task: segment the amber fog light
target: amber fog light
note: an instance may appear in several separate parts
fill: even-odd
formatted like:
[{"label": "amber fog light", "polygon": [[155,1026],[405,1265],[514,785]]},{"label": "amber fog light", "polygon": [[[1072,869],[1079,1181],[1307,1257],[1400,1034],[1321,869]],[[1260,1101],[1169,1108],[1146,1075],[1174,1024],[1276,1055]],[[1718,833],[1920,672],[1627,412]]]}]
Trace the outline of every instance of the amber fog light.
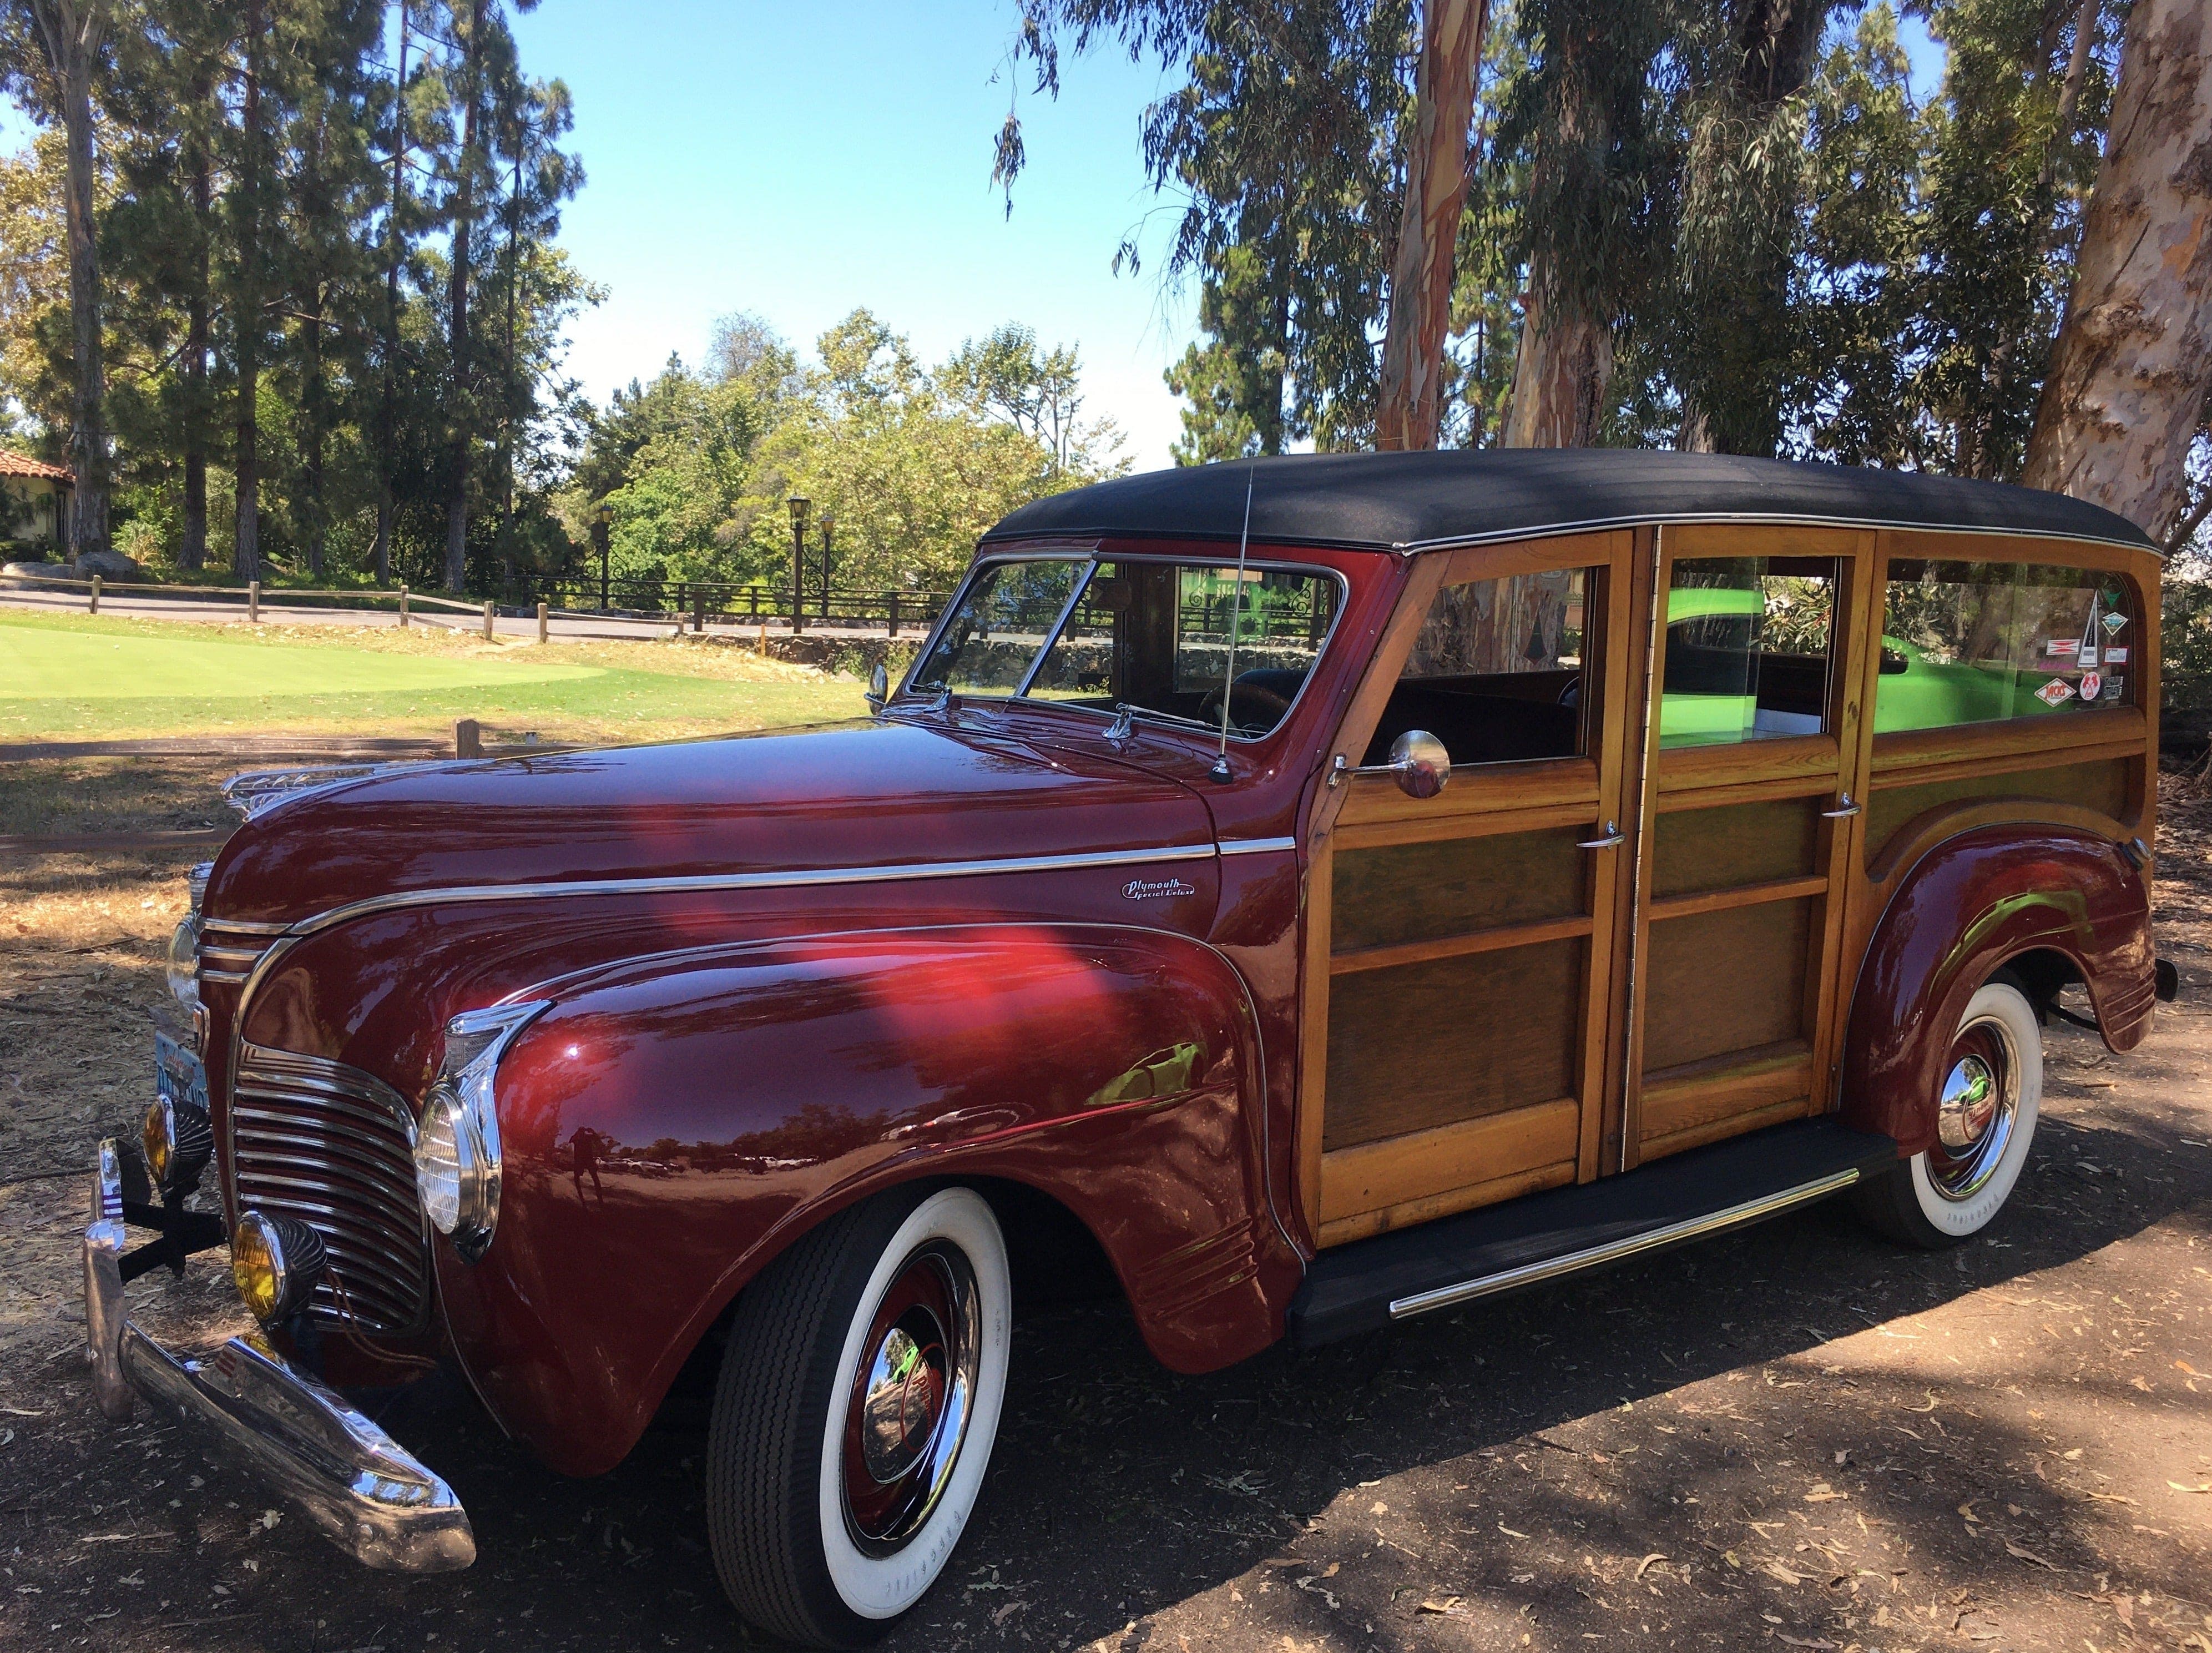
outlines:
[{"label": "amber fog light", "polygon": [[234,1280],[243,1302],[263,1324],[273,1324],[286,1319],[305,1306],[325,1269],[325,1250],[320,1237],[310,1225],[291,1218],[248,1210],[237,1223],[231,1237]]},{"label": "amber fog light", "polygon": [[177,1195],[194,1189],[213,1152],[212,1124],[207,1113],[197,1106],[161,1096],[153,1100],[141,1124],[141,1146],[149,1177],[157,1189]]}]

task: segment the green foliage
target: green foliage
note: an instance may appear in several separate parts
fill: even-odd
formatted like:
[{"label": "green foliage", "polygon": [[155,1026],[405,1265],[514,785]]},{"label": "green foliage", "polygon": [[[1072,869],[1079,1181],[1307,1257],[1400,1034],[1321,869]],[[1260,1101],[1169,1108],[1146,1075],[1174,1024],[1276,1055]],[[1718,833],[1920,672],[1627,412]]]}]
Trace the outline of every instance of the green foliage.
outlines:
[{"label": "green foliage", "polygon": [[673,356],[653,382],[620,391],[594,424],[558,505],[573,535],[582,538],[600,501],[611,511],[609,568],[617,577],[751,582],[787,591],[793,546],[787,499],[797,494],[811,501],[806,586],[818,592],[824,532],[838,589],[944,589],[969,558],[976,537],[1000,516],[1029,500],[1127,470],[1112,424],[1080,418],[1079,363],[1071,346],[1042,350],[1030,330],[1010,325],[964,346],[934,372],[919,363],[906,339],[862,308],[820,337],[816,363],[805,365],[757,319],[740,316],[718,326],[707,370],[696,374]]}]

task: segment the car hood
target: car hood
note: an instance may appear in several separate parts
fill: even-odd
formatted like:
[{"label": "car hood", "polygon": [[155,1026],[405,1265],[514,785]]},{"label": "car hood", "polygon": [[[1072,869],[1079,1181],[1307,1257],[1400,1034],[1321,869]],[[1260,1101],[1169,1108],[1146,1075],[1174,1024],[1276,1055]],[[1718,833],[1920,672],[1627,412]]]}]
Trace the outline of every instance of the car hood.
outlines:
[{"label": "car hood", "polygon": [[666,744],[402,766],[307,791],[258,811],[231,837],[214,867],[204,906],[211,922],[289,922],[380,895],[440,888],[904,866],[992,859],[1212,847],[1210,812],[1188,787],[1130,765],[937,723],[878,720]]}]

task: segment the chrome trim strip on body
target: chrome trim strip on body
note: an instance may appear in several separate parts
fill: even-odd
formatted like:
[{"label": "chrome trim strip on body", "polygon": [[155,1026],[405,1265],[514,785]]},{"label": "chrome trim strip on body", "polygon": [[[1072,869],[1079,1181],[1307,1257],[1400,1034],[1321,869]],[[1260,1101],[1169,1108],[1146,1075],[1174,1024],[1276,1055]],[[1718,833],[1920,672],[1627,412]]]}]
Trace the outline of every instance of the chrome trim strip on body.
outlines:
[{"label": "chrome trim strip on body", "polygon": [[1218,846],[1218,853],[1223,856],[1295,850],[1298,842],[1293,835],[1263,839],[1243,841],[1224,841]]},{"label": "chrome trim strip on body", "polygon": [[[1218,846],[1206,842],[1182,847],[823,869],[442,887],[398,892],[341,905],[295,922],[283,939],[287,944],[361,916],[415,906],[598,896],[702,892],[798,888],[1103,867],[1214,858]],[[283,949],[282,944],[263,957],[262,965]]]},{"label": "chrome trim strip on body", "polygon": [[1389,549],[1403,556],[1521,540],[1650,526],[1699,524],[1827,526],[1860,530],[1986,535],[2111,545],[2164,557],[2155,547],[2119,538],[2039,529],[1984,526],[1952,523],[1905,522],[1846,516],[1785,513],[1727,513],[1692,512],[1669,514],[1634,513],[1599,519],[1523,526],[1480,534],[1397,544]]},{"label": "chrome trim strip on body", "polygon": [[1389,1306],[1391,1318],[1401,1319],[1570,1273],[1758,1219],[1842,1190],[1860,1180],[1860,1170],[1856,1167],[1778,1193],[1639,1234],[1451,1285],[1393,1300]]}]

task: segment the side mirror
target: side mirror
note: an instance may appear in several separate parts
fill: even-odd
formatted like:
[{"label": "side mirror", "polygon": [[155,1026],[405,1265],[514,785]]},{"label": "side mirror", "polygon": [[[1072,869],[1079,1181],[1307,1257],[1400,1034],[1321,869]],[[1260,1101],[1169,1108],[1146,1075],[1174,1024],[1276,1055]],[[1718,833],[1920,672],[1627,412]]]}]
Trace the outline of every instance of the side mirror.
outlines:
[{"label": "side mirror", "polygon": [[880,712],[889,697],[889,679],[885,664],[879,659],[873,667],[865,697],[872,710]]},{"label": "side mirror", "polygon": [[1388,768],[1401,789],[1410,797],[1421,799],[1433,797],[1443,790],[1450,777],[1452,764],[1446,745],[1431,732],[1418,729],[1403,732],[1391,744]]}]

